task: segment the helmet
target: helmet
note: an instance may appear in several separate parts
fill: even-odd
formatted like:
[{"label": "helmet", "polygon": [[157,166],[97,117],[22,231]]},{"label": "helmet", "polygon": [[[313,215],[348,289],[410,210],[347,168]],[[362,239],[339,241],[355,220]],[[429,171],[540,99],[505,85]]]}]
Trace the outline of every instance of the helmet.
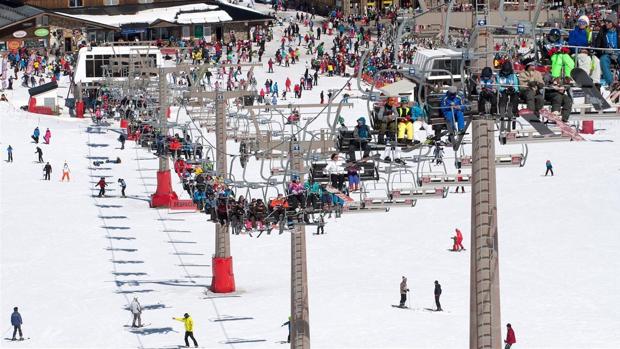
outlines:
[{"label": "helmet", "polygon": [[555,42],[561,39],[561,33],[559,29],[555,28],[554,28],[552,29],[551,29],[548,35],[548,37],[549,41],[554,42]]}]

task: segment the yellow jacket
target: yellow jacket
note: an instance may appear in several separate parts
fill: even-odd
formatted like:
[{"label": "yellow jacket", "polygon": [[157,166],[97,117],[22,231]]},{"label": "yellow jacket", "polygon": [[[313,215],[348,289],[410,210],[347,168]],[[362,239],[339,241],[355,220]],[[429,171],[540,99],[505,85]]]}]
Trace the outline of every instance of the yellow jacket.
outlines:
[{"label": "yellow jacket", "polygon": [[184,322],[186,332],[193,332],[193,321],[191,317],[186,317],[188,318],[174,318],[174,320]]}]

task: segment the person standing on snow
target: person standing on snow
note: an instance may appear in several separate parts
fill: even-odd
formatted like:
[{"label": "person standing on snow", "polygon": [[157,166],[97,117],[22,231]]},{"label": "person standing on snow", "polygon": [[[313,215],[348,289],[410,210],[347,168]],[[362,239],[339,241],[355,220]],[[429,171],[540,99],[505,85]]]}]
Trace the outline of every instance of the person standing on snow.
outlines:
[{"label": "person standing on snow", "polygon": [[44,173],[44,180],[48,180],[48,182],[51,178],[52,166],[47,162],[43,169]]},{"label": "person standing on snow", "polygon": [[404,276],[402,276],[402,280],[400,284],[400,301],[399,306],[401,307],[405,307],[405,305],[407,298],[407,292],[409,292],[410,291],[407,285],[407,278]]},{"label": "person standing on snow", "polygon": [[39,143],[40,131],[38,127],[36,127],[33,132],[33,135],[31,137],[37,145]]},{"label": "person standing on snow", "polygon": [[107,184],[104,177],[101,177],[100,179],[94,187],[99,186],[100,190],[98,196],[99,197],[105,196],[105,188],[107,185]]},{"label": "person standing on snow", "polygon": [[436,279],[434,282],[435,285],[434,292],[436,307],[437,307],[436,311],[442,311],[441,305],[440,302],[440,296],[442,292],[441,286]]},{"label": "person standing on snow", "polygon": [[118,138],[118,140],[121,144],[121,146],[120,150],[124,150],[124,149],[126,138],[124,134],[125,133],[121,133]]},{"label": "person standing on snow", "polygon": [[190,317],[188,313],[185,313],[183,318],[172,318],[175,320],[183,322],[185,327],[185,338],[184,336],[186,347],[189,347],[189,343],[188,338],[191,338],[196,348],[199,345],[193,335],[193,321],[191,317]]},{"label": "person standing on snow", "polygon": [[20,338],[20,340],[24,340],[23,335],[21,328],[21,326],[23,322],[20,314],[18,311],[18,307],[14,307],[14,311],[11,316],[11,324],[14,328],[13,334],[11,340],[14,341],[16,340],[16,336],[17,332],[19,332]]},{"label": "person standing on snow", "polygon": [[45,133],[44,137],[43,137],[46,144],[50,144],[51,135],[51,131],[47,128]]},{"label": "person standing on snow", "polygon": [[282,324],[281,327],[288,326],[288,332],[287,343],[290,343],[291,326],[291,322],[292,318],[290,315],[288,318],[288,321]]},{"label": "person standing on snow", "polygon": [[553,168],[552,164],[550,160],[547,160],[546,163],[546,169],[545,176],[547,176],[550,172],[552,177],[553,176],[554,176]]},{"label": "person standing on snow", "polygon": [[66,161],[66,159],[63,166],[63,173],[61,181],[65,182],[64,181],[66,177],[67,181],[70,181],[70,170],[68,165]]},{"label": "person standing on snow", "polygon": [[119,177],[118,182],[121,187],[121,195],[122,197],[126,197],[125,192],[126,187],[126,183],[125,183],[124,179],[120,178]]},{"label": "person standing on snow", "polygon": [[507,326],[507,335],[505,341],[504,339],[505,344],[506,342],[505,349],[509,349],[513,346],[512,345],[516,343],[516,339],[514,331],[512,328],[510,323],[509,323],[505,326]]},{"label": "person standing on snow", "polygon": [[35,152],[35,154],[38,154],[38,161],[39,163],[43,163],[44,162],[42,154],[43,154],[43,153],[41,148],[37,146]]},{"label": "person standing on snow", "polygon": [[7,162],[13,162],[13,149],[11,145],[10,144],[7,148],[7,153],[8,157]]},{"label": "person standing on snow", "polygon": [[[138,297],[134,297],[129,307],[133,317],[132,327],[141,327],[142,327],[141,316],[142,308],[137,298]],[[136,326],[136,324],[136,319],[138,323],[138,325]]]}]

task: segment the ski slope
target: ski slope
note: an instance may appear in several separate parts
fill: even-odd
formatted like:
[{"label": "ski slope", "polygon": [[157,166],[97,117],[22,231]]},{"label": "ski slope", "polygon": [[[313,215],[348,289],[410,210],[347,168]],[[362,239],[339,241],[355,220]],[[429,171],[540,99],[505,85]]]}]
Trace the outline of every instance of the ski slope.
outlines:
[{"label": "ski slope", "polygon": [[[284,348],[287,331],[282,325],[290,314],[290,238],[288,233],[251,238],[246,235],[230,237],[237,291],[234,295],[204,294],[211,280],[211,257],[214,252],[214,225],[202,214],[149,209],[148,198],[155,191],[157,159],[149,152],[129,141],[122,152],[113,128],[92,128],[89,121],[29,114],[16,109],[26,103],[27,91],[19,89],[7,94],[10,103],[0,103],[0,146],[4,161],[8,144],[14,146],[14,163],[0,162],[0,291],[3,338],[10,337],[9,316],[14,306],[19,306],[24,322],[24,335],[31,338],[23,342],[0,341],[2,348],[174,348],[183,343],[183,324],[171,319],[187,312],[193,316],[198,344],[210,348]],[[532,144],[525,168],[499,168],[497,174],[502,323],[511,322],[518,338],[514,348],[620,348],[620,317],[616,308],[616,295],[620,292],[619,223],[615,216],[620,206],[620,122],[595,122],[599,132],[582,143]],[[449,253],[454,227],[464,232],[466,248],[470,243],[470,194],[451,194],[444,200],[420,200],[415,208],[393,208],[389,213],[353,214],[329,220],[322,237],[307,233],[311,340],[315,348],[467,348],[469,331],[469,252]],[[50,182],[42,181],[42,164],[35,163],[34,145],[28,137],[36,126],[52,130],[52,144],[40,146],[54,168]],[[275,74],[256,71],[258,83],[273,77],[283,91],[285,76],[298,77],[304,70],[303,62],[289,68],[275,67]],[[142,320],[149,325],[132,333],[127,305],[136,296],[144,308]],[[318,102],[319,91],[343,86],[345,78],[320,78],[319,89],[305,91],[303,102]],[[400,276],[408,276],[412,311],[392,308],[398,301]],[[441,282],[443,314],[423,311],[434,306],[433,280]],[[365,104],[353,99],[356,107],[343,111],[348,125],[365,113]],[[109,197],[97,199],[95,184],[100,176],[107,176]],[[123,163],[93,167],[92,161],[119,156]],[[71,168],[71,182],[60,183],[62,163],[66,160]],[[546,159],[553,161],[556,177],[543,177]],[[128,198],[119,198],[118,177],[126,179]],[[516,146],[497,147],[497,154],[515,152]],[[174,181],[176,193],[187,199],[179,183]],[[255,340],[247,343],[227,344],[236,340]],[[237,149],[230,141],[229,151]]]}]

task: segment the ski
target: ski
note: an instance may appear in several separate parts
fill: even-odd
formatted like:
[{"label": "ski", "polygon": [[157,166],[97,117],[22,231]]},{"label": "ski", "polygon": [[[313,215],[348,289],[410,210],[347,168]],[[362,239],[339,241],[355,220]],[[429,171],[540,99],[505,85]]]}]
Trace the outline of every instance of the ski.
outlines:
[{"label": "ski", "polygon": [[26,337],[21,339],[14,339],[6,337],[4,339],[8,341],[14,341],[16,342],[23,341],[31,339],[30,337]]}]

